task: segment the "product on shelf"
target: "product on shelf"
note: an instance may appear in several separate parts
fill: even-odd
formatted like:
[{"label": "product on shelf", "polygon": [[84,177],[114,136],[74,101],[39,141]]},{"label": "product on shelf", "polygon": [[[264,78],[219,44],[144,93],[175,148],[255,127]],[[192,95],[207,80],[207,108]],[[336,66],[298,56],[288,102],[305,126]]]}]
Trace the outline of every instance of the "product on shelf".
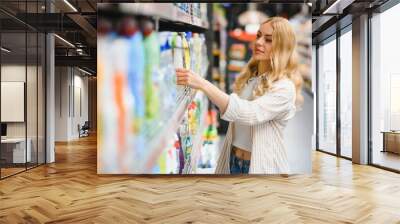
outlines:
[{"label": "product on shelf", "polygon": [[199,34],[200,42],[202,47],[201,49],[201,53],[200,57],[202,58],[201,61],[201,68],[200,73],[204,78],[209,66],[208,56],[207,51],[205,38],[204,34]]},{"label": "product on shelf", "polygon": [[[217,156],[219,149],[219,143],[218,134],[216,126],[217,126],[217,114],[216,110],[212,109],[210,109],[207,114],[207,127],[204,131],[203,136],[204,140],[203,145],[200,156],[199,155],[198,167],[199,173],[214,173],[212,169],[215,169]],[[201,169],[211,169],[207,171],[201,171]]]},{"label": "product on shelf", "polygon": [[177,151],[178,155],[179,172],[179,174],[182,174],[185,164],[184,159],[184,153],[181,144],[181,137],[179,133],[177,133],[175,140],[175,147]]},{"label": "product on shelf", "polygon": [[183,65],[185,69],[191,69],[191,65],[190,52],[188,40],[187,38],[191,38],[191,33],[189,32],[185,33],[181,33],[182,41],[182,45],[184,56]]},{"label": "product on shelf", "polygon": [[192,38],[189,39],[189,43],[190,53],[192,55],[190,65],[191,63],[191,69],[195,74],[199,74],[200,76],[201,61],[195,61],[195,60],[200,58],[201,60],[201,41],[198,36],[198,34],[194,33],[196,34],[193,34]]},{"label": "product on shelf", "polygon": [[246,47],[244,44],[232,44],[230,48],[229,54],[230,58],[235,59],[241,60],[245,59],[246,53],[247,52]]},{"label": "product on shelf", "polygon": [[229,62],[228,69],[229,71],[240,72],[241,72],[244,67],[246,64],[246,62],[241,60],[230,60]]},{"label": "product on shelf", "polygon": [[145,65],[143,44],[142,46],[143,39],[142,34],[139,30],[137,22],[133,17],[127,17],[123,19],[121,34],[127,38],[128,54],[128,58],[136,58],[135,63],[128,63],[128,71],[127,78],[129,89],[133,95],[134,105],[134,116],[133,127],[134,133],[139,133],[143,125],[144,120],[145,116],[145,112],[144,89],[142,84],[144,83],[144,69]]},{"label": "product on shelf", "polygon": [[143,29],[144,39],[143,43],[145,55],[145,77],[144,79],[146,107],[146,119],[157,119],[160,111],[159,104],[158,91],[157,84],[153,81],[157,79],[159,64],[160,52],[160,48],[157,35],[159,35],[154,30],[153,24],[149,21],[144,21],[144,31]]},{"label": "product on shelf", "polygon": [[[161,46],[161,55],[167,57],[168,54],[162,54],[167,49],[174,49],[170,53],[174,53],[174,59],[178,61],[174,64],[179,66],[182,62],[182,66],[188,69],[197,69],[196,74],[199,74],[203,72],[200,63],[204,60],[202,55],[202,40],[198,34],[193,34],[189,32],[180,34],[164,32],[159,34]],[[189,172],[191,164],[194,142],[194,141],[198,141],[199,136],[196,136],[201,121],[200,116],[201,116],[202,102],[197,96],[189,105],[186,112],[181,125],[179,135],[180,140],[179,145],[180,146],[178,155],[179,173],[185,172]],[[162,65],[160,69],[162,72],[165,65]],[[163,98],[166,99],[165,94]],[[172,63],[166,63],[167,65]],[[166,156],[164,153],[162,156]]]},{"label": "product on shelf", "polygon": [[160,52],[160,61],[159,76],[157,81],[159,84],[160,93],[161,107],[163,111],[161,119],[168,119],[171,115],[176,104],[177,96],[178,92],[177,91],[176,78],[173,57],[173,52],[170,43],[170,39],[173,33],[169,32],[159,32]]},{"label": "product on shelf", "polygon": [[[183,50],[182,44],[182,40],[181,36],[176,33],[173,33],[170,40],[172,49],[173,56],[173,60],[175,68],[182,68],[184,67]],[[182,92],[183,88],[182,86],[178,86],[178,90]]]}]

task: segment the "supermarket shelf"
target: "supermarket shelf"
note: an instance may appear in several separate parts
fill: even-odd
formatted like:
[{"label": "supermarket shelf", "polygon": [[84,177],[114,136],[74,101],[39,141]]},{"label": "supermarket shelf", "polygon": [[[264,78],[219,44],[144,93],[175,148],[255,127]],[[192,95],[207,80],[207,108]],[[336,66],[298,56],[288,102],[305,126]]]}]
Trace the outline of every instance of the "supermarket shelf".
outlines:
[{"label": "supermarket shelf", "polygon": [[[196,168],[198,159],[201,152],[201,150],[203,143],[203,135],[205,128],[206,130],[207,124],[205,118],[205,116],[208,111],[208,101],[202,92],[199,92],[201,98],[204,103],[205,104],[201,107],[203,108],[200,116],[200,125],[198,129],[195,137],[193,143],[192,151],[191,156],[191,160],[186,163],[184,166],[188,168],[184,171],[185,174],[189,174],[193,172]],[[192,168],[195,167],[194,169]]]},{"label": "supermarket shelf", "polygon": [[[194,166],[194,170],[196,170],[197,164],[197,162],[199,158],[203,144],[203,137],[204,131],[207,127],[206,121],[204,119],[204,113],[202,114],[203,118],[201,122],[201,126],[199,130],[199,133],[197,133],[196,139],[193,145],[191,161],[191,167],[192,169],[190,171],[191,174]],[[208,103],[206,106],[208,107]],[[207,110],[204,111],[207,112]]]},{"label": "supermarket shelf", "polygon": [[[167,121],[161,122],[152,127],[152,131],[158,130],[156,135],[147,140],[149,143],[148,147],[143,158],[137,165],[138,169],[145,169],[143,170],[138,170],[139,174],[147,173],[151,174],[151,170],[156,163],[163,150],[165,150],[170,141],[174,137],[175,133],[177,133],[183,119],[184,115],[188,108],[190,103],[194,100],[197,94],[201,94],[201,97],[206,98],[203,92],[194,90],[186,86],[183,90],[181,94],[177,96],[177,105],[175,110],[172,115]],[[206,70],[201,76],[204,78],[207,74]],[[201,134],[205,127],[201,127],[200,132]],[[203,108],[207,109],[209,105],[205,105]],[[201,141],[201,135],[194,138],[196,139],[200,138]],[[201,122],[201,124],[205,123],[204,118]]]},{"label": "supermarket shelf", "polygon": [[310,34],[309,36],[305,36],[298,39],[297,44],[302,46],[305,47],[310,47],[311,45],[311,40],[310,42],[311,36]]},{"label": "supermarket shelf", "polygon": [[[178,88],[178,95],[171,106],[167,106],[163,111],[159,111],[160,116],[150,120],[145,120],[140,135],[131,136],[135,138],[128,139],[136,144],[134,146],[138,145],[138,149],[133,151],[131,155],[134,155],[135,161],[128,170],[120,171],[123,173],[136,174],[151,174],[163,152],[170,146],[174,139],[175,134],[178,132],[190,104],[199,92],[187,87]],[[155,4],[139,3],[102,3],[97,5],[100,12],[101,10],[103,16],[113,22],[117,22],[122,18],[129,16],[133,16],[139,20],[144,17],[155,21],[156,31],[190,31],[198,33],[203,32],[210,27],[208,23],[195,15],[201,15],[195,10],[191,10],[194,14],[190,14],[183,10],[173,3],[159,3]],[[193,140],[197,142],[197,138],[201,138],[203,136],[196,133]],[[204,79],[207,74],[206,70],[201,75]],[[199,133],[202,133],[203,129],[199,129]],[[204,12],[204,7],[199,11]],[[205,70],[202,63],[202,71]],[[203,119],[201,124],[205,122],[203,118],[199,119]],[[187,8],[180,5],[183,8]]]},{"label": "supermarket shelf", "polygon": [[303,57],[311,59],[311,55],[312,53],[310,49],[307,49],[299,47],[298,49],[297,47],[297,52]]},{"label": "supermarket shelf", "polygon": [[154,138],[146,141],[150,143],[143,158],[138,164],[137,168],[143,168],[146,170],[138,170],[138,173],[151,173],[151,170],[154,165],[162,152],[178,130],[184,116],[184,114],[187,109],[189,105],[193,100],[197,92],[190,89],[186,89],[184,95],[178,98],[178,101],[176,109],[170,119],[166,123],[165,125],[160,125],[158,134]]},{"label": "supermarket shelf", "polygon": [[172,3],[159,3],[155,4],[137,3],[133,4],[129,3],[119,3],[119,10],[124,13],[134,14],[138,15],[151,16],[162,20],[166,20],[171,22],[175,22],[193,26],[204,29],[208,29],[209,25],[207,21],[204,21],[197,17],[189,14],[183,11],[176,6]]}]

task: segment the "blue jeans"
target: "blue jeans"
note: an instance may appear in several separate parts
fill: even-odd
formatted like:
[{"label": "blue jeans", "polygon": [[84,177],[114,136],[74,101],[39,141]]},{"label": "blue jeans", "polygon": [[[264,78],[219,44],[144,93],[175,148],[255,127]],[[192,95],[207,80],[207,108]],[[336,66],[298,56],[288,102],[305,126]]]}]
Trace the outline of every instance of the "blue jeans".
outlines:
[{"label": "blue jeans", "polygon": [[236,157],[233,152],[231,152],[230,161],[230,173],[233,174],[247,174],[249,173],[250,161],[251,160],[244,160]]}]

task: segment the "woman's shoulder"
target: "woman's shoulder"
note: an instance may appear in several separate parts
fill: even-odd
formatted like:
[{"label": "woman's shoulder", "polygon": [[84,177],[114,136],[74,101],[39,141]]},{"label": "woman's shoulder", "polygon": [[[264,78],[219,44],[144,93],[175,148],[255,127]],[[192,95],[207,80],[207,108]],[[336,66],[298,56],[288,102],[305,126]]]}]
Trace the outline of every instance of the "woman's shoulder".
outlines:
[{"label": "woman's shoulder", "polygon": [[283,78],[281,79],[276,81],[272,84],[273,88],[273,89],[277,89],[284,90],[291,92],[295,92],[295,86],[292,80],[288,78]]}]

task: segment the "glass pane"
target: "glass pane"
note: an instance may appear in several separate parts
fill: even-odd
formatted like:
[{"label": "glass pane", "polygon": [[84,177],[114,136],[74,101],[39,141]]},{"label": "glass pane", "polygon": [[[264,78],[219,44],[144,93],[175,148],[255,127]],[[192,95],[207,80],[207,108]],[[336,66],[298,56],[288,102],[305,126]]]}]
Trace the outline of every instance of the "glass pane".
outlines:
[{"label": "glass pane", "polygon": [[16,173],[25,170],[26,161],[30,159],[30,151],[26,152],[26,137],[25,102],[26,80],[26,32],[3,32],[1,35],[1,45],[3,50],[1,50],[1,109],[2,135],[1,145],[2,177],[8,176]]},{"label": "glass pane", "polygon": [[37,82],[38,78],[37,76],[38,72],[37,67],[38,59],[37,54],[38,38],[36,32],[30,32],[26,34],[28,39],[27,44],[28,52],[27,59],[28,59],[27,66],[27,93],[26,97],[27,105],[27,134],[28,150],[30,147],[30,160],[28,160],[28,168],[32,167],[37,165],[37,158],[38,156],[37,151],[38,147],[37,138],[38,126],[37,122],[38,110],[37,103],[38,105],[38,93]]},{"label": "glass pane", "polygon": [[38,56],[39,60],[38,67],[38,163],[41,164],[45,163],[45,56],[46,58],[45,49],[45,34],[40,33],[38,37],[39,38],[38,51]]},{"label": "glass pane", "polygon": [[398,52],[400,52],[400,45],[397,43],[400,38],[400,33],[392,27],[397,27],[397,24],[400,19],[400,5],[396,5],[390,9],[380,14],[375,15],[372,19],[372,65],[372,78],[371,82],[372,88],[372,140],[373,146],[372,163],[393,169],[400,170],[400,108],[398,97],[400,94],[400,70],[398,58]]},{"label": "glass pane", "polygon": [[327,152],[336,153],[336,41],[334,40],[322,45],[318,49],[318,62],[319,66],[318,77],[318,86],[319,90],[318,95],[319,115],[318,132],[318,145],[319,149]]},{"label": "glass pane", "polygon": [[[316,89],[317,85],[316,81],[317,69],[317,54],[316,45],[312,45],[312,82],[311,80],[312,86],[312,90],[314,94],[316,93]],[[312,145],[313,150],[317,149],[316,148],[316,129],[315,125],[313,125],[313,130]],[[317,103],[314,96],[313,105],[313,124],[317,124],[316,123],[316,107]]]},{"label": "glass pane", "polygon": [[340,61],[341,65],[340,90],[340,109],[341,131],[341,155],[351,158],[352,156],[352,34],[351,30],[347,32],[340,37]]}]

